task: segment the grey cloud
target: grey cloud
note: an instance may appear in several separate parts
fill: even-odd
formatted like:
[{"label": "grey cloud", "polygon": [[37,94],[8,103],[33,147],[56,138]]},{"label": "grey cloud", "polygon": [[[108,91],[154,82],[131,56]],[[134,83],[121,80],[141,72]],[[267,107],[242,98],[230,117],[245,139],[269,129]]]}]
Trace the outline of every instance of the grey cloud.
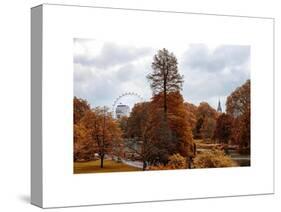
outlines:
[{"label": "grey cloud", "polygon": [[[125,92],[140,92],[139,86],[141,88],[145,87],[145,72],[151,71],[146,67],[150,67],[151,61],[147,58],[151,58],[153,53],[151,48],[139,48],[132,46],[124,46],[113,43],[104,43],[102,47],[97,55],[88,55],[88,51],[81,55],[74,55],[74,95],[87,99],[92,106],[100,106],[102,105],[111,106],[115,99],[118,96]],[[87,49],[87,40],[81,39],[75,39],[74,41],[82,44]],[[142,79],[142,75],[144,75],[144,79]]]},{"label": "grey cloud", "polygon": [[104,106],[102,105],[110,106],[114,100],[114,97],[118,95],[117,83],[116,83],[114,79],[108,79],[102,76],[98,76],[92,75],[91,77],[83,81],[83,83],[79,82],[75,82],[74,85],[74,95],[78,96],[78,97],[86,99],[90,102],[91,106]]},{"label": "grey cloud", "polygon": [[[228,45],[217,47],[214,51],[210,51],[206,45],[202,44],[198,45],[191,45],[189,49],[183,54],[182,60],[180,66],[180,70],[182,70],[185,76],[184,91],[184,96],[192,102],[198,103],[202,101],[212,102],[213,106],[215,100],[229,95],[235,88],[243,84],[246,80],[250,78],[250,71],[248,66],[250,62],[250,46],[240,46]],[[225,101],[224,97],[222,103],[224,106]]]},{"label": "grey cloud", "polygon": [[138,93],[146,99],[149,99],[147,90],[151,91],[150,90],[149,85],[147,81],[145,76],[149,73],[151,68],[150,65],[151,61],[143,56],[141,62],[137,63],[132,62],[128,61],[122,65],[118,65],[117,67],[108,67],[106,70],[88,66],[84,66],[77,64],[75,65],[74,74],[74,95],[88,100],[92,106],[101,106],[105,105],[110,107],[116,98],[123,93],[128,92],[134,92]]},{"label": "grey cloud", "polygon": [[91,69],[85,69],[77,67],[74,67],[74,82],[78,83],[82,83],[86,81],[91,78],[92,78],[93,75],[91,71],[89,70]]},{"label": "grey cloud", "polygon": [[220,71],[226,67],[240,65],[244,63],[249,59],[250,55],[250,46],[228,45],[224,45],[217,48],[212,52],[211,52],[206,45],[202,44],[197,44],[193,45],[192,44],[190,49],[184,53],[183,57],[183,61],[182,63],[183,67],[199,70],[203,71],[212,72]]},{"label": "grey cloud", "polygon": [[152,49],[148,48],[138,48],[130,46],[120,46],[116,44],[112,43],[105,43],[102,48],[100,52],[100,54],[95,57],[93,57],[82,55],[75,55],[74,58],[74,63],[80,64],[84,66],[90,66],[105,69],[109,67],[126,63],[130,61],[133,61],[142,57],[150,53]]},{"label": "grey cloud", "polygon": [[128,64],[127,64],[119,68],[116,73],[116,78],[117,76],[118,80],[122,82],[123,81],[129,81],[134,78],[134,77],[136,74],[136,69],[135,65],[134,65],[130,63]]}]

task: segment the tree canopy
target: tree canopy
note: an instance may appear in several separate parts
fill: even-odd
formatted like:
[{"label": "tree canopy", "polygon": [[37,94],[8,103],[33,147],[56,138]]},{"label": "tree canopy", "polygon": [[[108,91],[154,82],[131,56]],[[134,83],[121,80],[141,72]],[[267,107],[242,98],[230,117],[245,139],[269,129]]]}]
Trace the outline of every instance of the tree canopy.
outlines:
[{"label": "tree canopy", "polygon": [[247,80],[243,85],[239,87],[233,92],[228,96],[226,104],[227,108],[226,107],[227,114],[233,115],[234,119],[234,123],[232,131],[232,142],[239,145],[241,151],[245,152],[249,152],[250,150],[250,141],[251,123],[250,125],[251,119],[251,99],[250,92],[251,94],[250,85],[250,80]]},{"label": "tree canopy", "polygon": [[170,92],[174,92],[178,91],[182,89],[183,79],[183,75],[180,75],[178,71],[178,63],[176,58],[173,53],[170,53],[167,49],[163,49],[158,51],[158,53],[154,56],[152,64],[152,68],[153,70],[151,74],[147,75],[147,79],[149,80],[151,89],[152,89],[154,95],[158,94],[163,93],[163,106],[165,115],[166,117],[167,109],[167,94]]}]

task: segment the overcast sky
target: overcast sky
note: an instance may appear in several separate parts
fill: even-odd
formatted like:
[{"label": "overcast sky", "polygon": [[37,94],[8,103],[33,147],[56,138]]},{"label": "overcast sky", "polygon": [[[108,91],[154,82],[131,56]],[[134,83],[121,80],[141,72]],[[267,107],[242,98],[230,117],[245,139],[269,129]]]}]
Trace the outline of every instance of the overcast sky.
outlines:
[{"label": "overcast sky", "polygon": [[[92,39],[74,39],[74,95],[80,98],[86,99],[90,103],[92,107],[101,106],[106,106],[111,107],[115,99],[120,95],[127,92],[134,92],[139,94],[146,100],[150,99],[152,93],[146,75],[152,71],[151,66],[153,57],[157,52],[159,48],[148,46],[142,46],[112,42],[103,42]],[[250,46],[226,45],[190,44],[186,43],[170,47],[162,46],[174,53],[178,60],[178,67],[180,74],[184,75],[183,94],[185,100],[196,105],[203,101],[207,102],[216,109],[219,98],[221,102],[223,110],[225,110],[225,105],[226,97],[237,87],[243,84],[246,80],[250,78]],[[132,97],[128,97],[120,100],[123,103],[131,106],[139,99]]]}]

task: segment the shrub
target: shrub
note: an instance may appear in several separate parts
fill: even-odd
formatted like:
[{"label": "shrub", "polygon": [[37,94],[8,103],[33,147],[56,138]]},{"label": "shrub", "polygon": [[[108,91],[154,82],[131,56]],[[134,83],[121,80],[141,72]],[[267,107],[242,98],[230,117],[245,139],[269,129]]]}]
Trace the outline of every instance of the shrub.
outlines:
[{"label": "shrub", "polygon": [[194,159],[194,168],[209,168],[228,167],[233,167],[237,166],[237,163],[224,153],[223,151],[214,149],[214,150],[203,152],[198,154]]},{"label": "shrub", "polygon": [[152,170],[161,170],[178,169],[185,169],[186,167],[186,159],[183,157],[178,153],[177,154],[173,154],[173,155],[169,157],[168,162],[168,164],[166,166],[161,164],[162,165],[152,166],[151,166],[147,169]]},{"label": "shrub", "polygon": [[170,167],[172,169],[182,169],[186,168],[186,159],[179,154],[177,153],[178,154],[173,154],[173,155],[169,157],[168,167]]}]

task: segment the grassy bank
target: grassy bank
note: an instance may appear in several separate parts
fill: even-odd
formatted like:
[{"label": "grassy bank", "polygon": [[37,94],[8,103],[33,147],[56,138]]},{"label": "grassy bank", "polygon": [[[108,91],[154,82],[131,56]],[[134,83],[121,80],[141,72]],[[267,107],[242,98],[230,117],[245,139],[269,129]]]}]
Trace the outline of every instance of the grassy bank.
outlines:
[{"label": "grassy bank", "polygon": [[93,173],[98,173],[113,172],[117,172],[136,171],[141,171],[141,169],[124,164],[120,162],[120,163],[115,162],[117,161],[108,160],[104,160],[104,167],[102,168],[100,168],[100,160],[95,160],[97,161],[79,162],[74,162],[74,174]]}]

